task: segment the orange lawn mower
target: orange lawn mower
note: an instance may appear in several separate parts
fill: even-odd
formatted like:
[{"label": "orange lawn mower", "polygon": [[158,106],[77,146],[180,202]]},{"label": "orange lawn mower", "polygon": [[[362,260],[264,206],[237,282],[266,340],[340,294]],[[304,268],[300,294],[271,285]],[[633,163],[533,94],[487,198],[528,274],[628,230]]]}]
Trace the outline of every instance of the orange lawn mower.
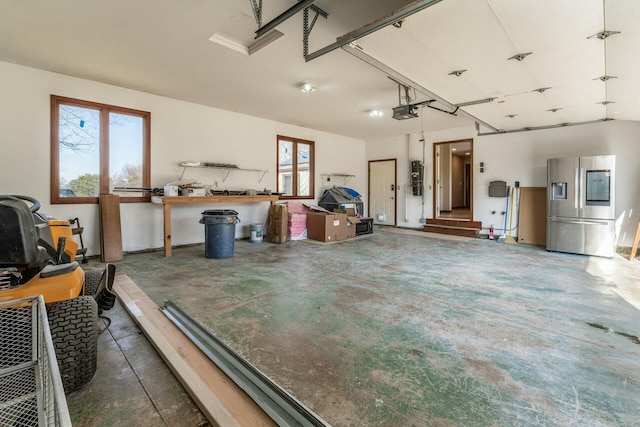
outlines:
[{"label": "orange lawn mower", "polygon": [[[112,289],[116,266],[108,264],[103,271],[84,271],[75,260],[78,245],[73,239],[69,221],[58,220],[39,212],[41,204],[31,197],[16,195],[0,195],[0,302],[13,301],[42,294],[47,310],[47,316],[63,386],[67,394],[79,389],[92,380],[97,368],[97,340],[99,332],[99,315],[102,311],[111,309],[116,301]],[[0,324],[0,341],[16,331],[18,324]],[[0,360],[5,357],[13,357],[11,353],[19,349],[1,348]],[[3,310],[15,310],[20,308],[6,308]],[[10,315],[3,319],[13,319]]]}]

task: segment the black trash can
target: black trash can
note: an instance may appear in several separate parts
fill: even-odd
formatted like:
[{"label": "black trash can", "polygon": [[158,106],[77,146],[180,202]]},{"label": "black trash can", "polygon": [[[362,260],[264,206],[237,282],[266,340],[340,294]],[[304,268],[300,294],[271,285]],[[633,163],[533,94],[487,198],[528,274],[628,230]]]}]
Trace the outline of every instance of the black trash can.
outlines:
[{"label": "black trash can", "polygon": [[202,213],[202,217],[199,222],[205,225],[205,256],[208,258],[225,258],[232,257],[234,253],[235,231],[235,224],[240,221],[237,217],[238,213],[233,210],[207,210]]}]

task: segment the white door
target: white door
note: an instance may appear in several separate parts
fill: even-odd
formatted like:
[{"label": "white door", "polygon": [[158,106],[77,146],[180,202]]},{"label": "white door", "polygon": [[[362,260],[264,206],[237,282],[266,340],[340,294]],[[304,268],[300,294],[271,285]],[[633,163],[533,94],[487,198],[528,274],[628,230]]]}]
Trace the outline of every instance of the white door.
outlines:
[{"label": "white door", "polygon": [[434,179],[435,197],[434,214],[434,218],[440,218],[440,213],[441,207],[443,204],[443,194],[441,180],[441,163],[440,159],[441,155],[441,145],[434,145]]},{"label": "white door", "polygon": [[370,191],[369,198],[369,215],[373,218],[374,224],[389,225],[396,226],[396,161],[394,158],[393,160],[369,161],[369,187]]}]

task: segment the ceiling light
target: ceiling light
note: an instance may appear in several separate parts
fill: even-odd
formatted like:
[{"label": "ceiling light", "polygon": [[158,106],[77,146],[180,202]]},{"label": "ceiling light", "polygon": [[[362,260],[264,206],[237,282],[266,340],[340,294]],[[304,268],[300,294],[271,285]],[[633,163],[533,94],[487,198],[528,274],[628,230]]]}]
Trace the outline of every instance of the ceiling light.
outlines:
[{"label": "ceiling light", "polygon": [[452,151],[457,151],[457,148],[452,148]]},{"label": "ceiling light", "polygon": [[523,53],[517,54],[513,56],[508,58],[508,60],[510,60],[514,59],[520,61],[524,60],[525,58],[526,57],[532,54],[532,52],[526,52],[528,53]]},{"label": "ceiling light", "polygon": [[382,117],[384,113],[380,110],[375,109],[370,111],[369,110],[369,115],[376,118],[378,117]]},{"label": "ceiling light", "polygon": [[311,83],[307,82],[305,82],[299,87],[302,92],[306,93],[310,93],[315,91],[316,89]]},{"label": "ceiling light", "polygon": [[470,152],[466,152],[465,155],[470,156]]},{"label": "ceiling light", "polygon": [[586,38],[588,39],[597,38],[601,40],[603,40],[607,38],[612,35],[618,34],[621,32],[617,31],[604,31],[597,33]]}]

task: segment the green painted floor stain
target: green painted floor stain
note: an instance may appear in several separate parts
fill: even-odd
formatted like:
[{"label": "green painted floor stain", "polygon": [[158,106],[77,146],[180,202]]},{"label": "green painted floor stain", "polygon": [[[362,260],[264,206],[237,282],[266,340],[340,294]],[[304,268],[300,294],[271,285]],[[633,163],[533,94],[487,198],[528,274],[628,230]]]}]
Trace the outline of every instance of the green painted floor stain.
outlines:
[{"label": "green painted floor stain", "polygon": [[[640,348],[636,331],[640,321],[640,312],[611,291],[614,280],[640,281],[639,268],[614,278],[599,277],[588,271],[589,258],[546,252],[533,246],[501,245],[481,240],[455,241],[381,230],[366,238],[325,246],[302,242],[257,245],[237,240],[234,257],[222,260],[205,259],[202,246],[174,249],[174,256],[167,261],[160,253],[127,255],[118,270],[128,275],[157,303],[170,299],[318,414],[334,426],[469,426],[640,425]],[[603,260],[613,265],[623,260]]]}]

